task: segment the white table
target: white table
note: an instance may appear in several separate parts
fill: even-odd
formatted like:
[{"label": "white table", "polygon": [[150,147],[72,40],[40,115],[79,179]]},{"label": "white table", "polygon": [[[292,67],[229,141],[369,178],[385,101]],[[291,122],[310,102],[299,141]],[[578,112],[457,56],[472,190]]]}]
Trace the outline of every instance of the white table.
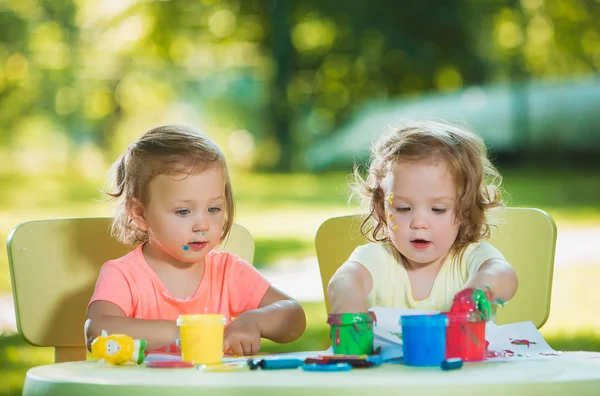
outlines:
[{"label": "white table", "polygon": [[356,369],[346,372],[305,372],[301,370],[285,370],[230,372],[203,372],[196,369],[153,369],[142,366],[104,366],[92,361],[63,363],[37,367],[28,371],[23,392],[24,396],[43,395],[65,395],[74,394],[119,396],[124,395],[226,395],[280,395],[291,396],[308,394],[312,396],[323,395],[365,396],[372,395],[475,395],[480,396],[507,395],[600,395],[600,353],[572,353],[541,361],[524,359],[516,362],[470,363],[457,370],[443,371],[438,368],[417,368],[400,365],[385,364],[376,368]]}]

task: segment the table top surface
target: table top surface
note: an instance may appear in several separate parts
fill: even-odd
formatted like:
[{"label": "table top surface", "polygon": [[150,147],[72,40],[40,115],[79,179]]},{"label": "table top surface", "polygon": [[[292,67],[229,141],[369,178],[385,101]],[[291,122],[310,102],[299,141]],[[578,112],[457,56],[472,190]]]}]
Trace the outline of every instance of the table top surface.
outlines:
[{"label": "table top surface", "polygon": [[337,393],[343,391],[345,395],[360,394],[364,396],[364,391],[373,391],[379,394],[397,394],[398,390],[410,391],[414,394],[475,394],[480,395],[483,387],[487,396],[539,392],[549,395],[562,395],[576,391],[585,394],[597,394],[600,389],[600,353],[578,352],[541,360],[527,360],[507,362],[466,363],[461,369],[446,371],[435,368],[410,367],[398,364],[386,364],[373,368],[354,369],[347,372],[306,372],[300,369],[286,370],[264,370],[233,372],[204,372],[195,368],[157,369],[134,365],[114,366],[93,361],[63,363],[37,367],[28,371],[23,395],[54,394],[77,391],[88,392],[92,389],[94,394],[108,394],[115,396],[133,393],[148,395],[157,395],[177,391],[178,395],[197,394],[200,389],[203,395],[218,394],[280,394],[285,391],[286,396],[309,393],[313,395]]}]

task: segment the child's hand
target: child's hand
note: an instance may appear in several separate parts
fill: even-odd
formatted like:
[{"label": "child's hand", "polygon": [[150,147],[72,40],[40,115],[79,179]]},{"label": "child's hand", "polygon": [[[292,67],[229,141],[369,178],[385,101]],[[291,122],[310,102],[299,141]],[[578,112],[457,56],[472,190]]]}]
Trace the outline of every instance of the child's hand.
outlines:
[{"label": "child's hand", "polygon": [[231,324],[225,329],[224,338],[223,351],[226,351],[231,348],[232,353],[237,356],[248,356],[253,355],[259,352],[260,348],[261,331],[257,320],[256,313],[248,311],[243,313],[231,322]]},{"label": "child's hand", "polygon": [[468,288],[460,291],[455,295],[451,311],[454,312],[480,312],[483,320],[488,321],[491,315],[491,304],[490,302],[492,297],[490,288],[486,288],[486,290],[475,288]]}]

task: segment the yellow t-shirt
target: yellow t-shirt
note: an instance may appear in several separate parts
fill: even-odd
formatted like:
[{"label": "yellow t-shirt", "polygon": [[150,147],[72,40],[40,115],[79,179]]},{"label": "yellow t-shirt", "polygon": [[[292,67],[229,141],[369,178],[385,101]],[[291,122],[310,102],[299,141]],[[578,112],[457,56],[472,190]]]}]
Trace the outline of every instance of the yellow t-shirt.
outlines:
[{"label": "yellow t-shirt", "polygon": [[369,271],[373,279],[373,288],[368,296],[367,301],[369,307],[379,306],[395,308],[409,308],[423,310],[448,311],[451,307],[454,295],[463,288],[466,283],[485,261],[494,258],[505,260],[503,255],[489,243],[482,242],[468,246],[463,253],[460,261],[454,255],[449,255],[444,262],[434,282],[429,296],[423,300],[417,300],[413,299],[410,281],[404,265],[398,261],[399,257],[395,247],[389,243],[369,243],[356,248],[348,260],[360,263]]}]

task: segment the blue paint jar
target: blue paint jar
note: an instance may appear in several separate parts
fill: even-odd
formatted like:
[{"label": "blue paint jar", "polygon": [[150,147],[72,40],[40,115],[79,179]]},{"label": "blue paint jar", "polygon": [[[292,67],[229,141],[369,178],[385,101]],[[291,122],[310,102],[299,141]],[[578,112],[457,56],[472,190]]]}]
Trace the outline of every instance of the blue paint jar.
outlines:
[{"label": "blue paint jar", "polygon": [[441,362],[445,360],[446,342],[446,329],[448,325],[448,319],[446,315],[440,314],[433,315],[405,315],[400,317],[400,323],[402,328],[403,354],[403,359],[405,364],[411,366],[440,366]]}]

